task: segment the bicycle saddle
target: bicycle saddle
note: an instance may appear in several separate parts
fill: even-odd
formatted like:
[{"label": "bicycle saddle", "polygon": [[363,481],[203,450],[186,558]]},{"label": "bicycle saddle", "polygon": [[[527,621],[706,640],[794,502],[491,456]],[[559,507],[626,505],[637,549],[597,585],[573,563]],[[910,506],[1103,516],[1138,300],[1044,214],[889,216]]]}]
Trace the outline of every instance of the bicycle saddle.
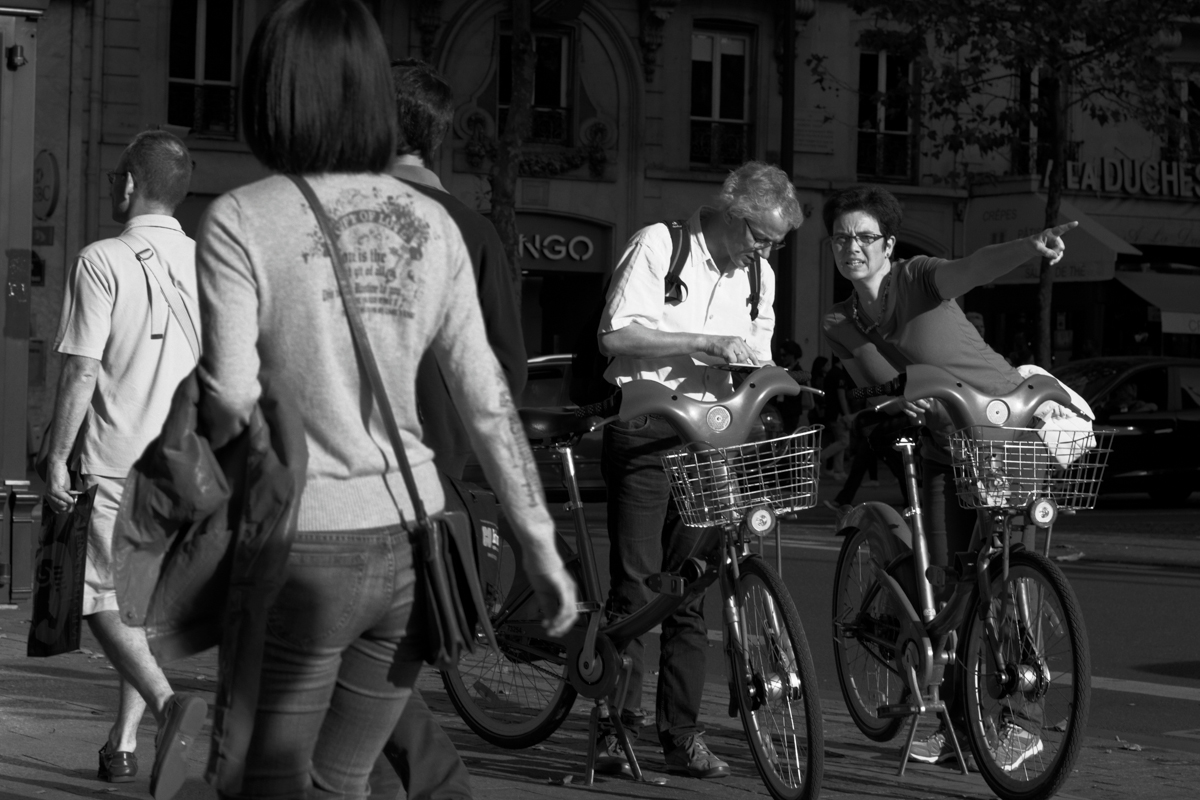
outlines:
[{"label": "bicycle saddle", "polygon": [[958,379],[942,368],[924,364],[908,365],[904,394],[907,399],[936,398],[943,400],[957,428],[979,425],[1022,428],[1031,426],[1034,412],[1046,401],[1052,400],[1066,406],[1075,408],[1068,393],[1056,379],[1047,375],[1031,375],[1007,395],[997,396],[982,392]]},{"label": "bicycle saddle", "polygon": [[781,367],[767,366],[759,369],[746,379],[730,397],[717,401],[696,401],[656,381],[636,380],[623,384],[619,418],[624,421],[643,415],[656,414],[667,420],[685,442],[693,442],[719,448],[742,444],[746,442],[766,402],[774,396],[800,394],[800,385]]},{"label": "bicycle saddle", "polygon": [[600,416],[580,413],[573,409],[538,407],[520,408],[518,412],[528,438],[532,440],[545,440],[560,441],[591,432],[604,418]]}]

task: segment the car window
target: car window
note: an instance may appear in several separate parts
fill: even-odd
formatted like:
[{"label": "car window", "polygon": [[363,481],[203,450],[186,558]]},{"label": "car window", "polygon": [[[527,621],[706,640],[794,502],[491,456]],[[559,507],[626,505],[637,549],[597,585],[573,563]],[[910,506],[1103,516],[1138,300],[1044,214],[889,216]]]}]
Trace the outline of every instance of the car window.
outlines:
[{"label": "car window", "polygon": [[1099,390],[1121,370],[1125,368],[1127,364],[1077,362],[1054,370],[1055,376],[1090,402]]},{"label": "car window", "polygon": [[1200,409],[1200,367],[1181,367],[1179,371],[1179,380],[1181,392],[1181,408],[1185,410],[1195,410]]},{"label": "car window", "polygon": [[1166,367],[1155,367],[1136,372],[1115,386],[1107,395],[1102,407],[1106,415],[1126,413],[1145,413],[1157,411],[1167,411],[1170,407],[1168,397],[1168,372]]}]

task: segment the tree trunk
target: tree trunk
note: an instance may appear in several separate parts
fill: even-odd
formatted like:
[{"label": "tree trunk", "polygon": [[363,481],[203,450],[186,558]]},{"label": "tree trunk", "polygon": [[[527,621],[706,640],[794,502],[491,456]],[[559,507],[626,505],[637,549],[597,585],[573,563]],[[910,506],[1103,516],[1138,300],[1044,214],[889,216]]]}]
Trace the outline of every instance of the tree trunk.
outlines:
[{"label": "tree trunk", "polygon": [[515,197],[519,175],[519,165],[522,145],[531,128],[534,60],[531,13],[531,0],[511,0],[512,25],[512,94],[506,121],[500,136],[491,179],[492,220],[504,244],[506,254],[515,279],[519,282],[520,270],[519,232],[517,228],[515,212]]},{"label": "tree trunk", "polygon": [[[1048,181],[1044,223],[1045,228],[1055,227],[1060,210],[1064,180],[1068,130],[1065,93],[1066,89],[1060,73],[1056,73],[1042,82],[1042,95],[1046,104],[1046,113],[1052,120],[1052,160]],[[1036,363],[1046,369],[1052,367],[1053,329],[1052,308],[1054,269],[1047,258],[1042,258],[1039,271],[1038,298],[1038,329]]]}]

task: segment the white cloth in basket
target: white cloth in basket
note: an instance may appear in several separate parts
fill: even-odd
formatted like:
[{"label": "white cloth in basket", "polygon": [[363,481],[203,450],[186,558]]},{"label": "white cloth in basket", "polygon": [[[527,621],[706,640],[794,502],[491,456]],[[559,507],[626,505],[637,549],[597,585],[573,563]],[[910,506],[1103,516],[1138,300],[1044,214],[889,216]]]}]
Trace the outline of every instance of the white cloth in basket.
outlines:
[{"label": "white cloth in basket", "polygon": [[[1065,384],[1059,381],[1064,390],[1069,394],[1074,405],[1085,413],[1081,415],[1072,408],[1053,401],[1046,401],[1033,414],[1042,424],[1037,433],[1061,466],[1067,466],[1096,445],[1092,424],[1095,416],[1089,404],[1076,392]],[[1036,374],[1054,377],[1051,373],[1035,365],[1022,365],[1016,368],[1023,378]]]}]

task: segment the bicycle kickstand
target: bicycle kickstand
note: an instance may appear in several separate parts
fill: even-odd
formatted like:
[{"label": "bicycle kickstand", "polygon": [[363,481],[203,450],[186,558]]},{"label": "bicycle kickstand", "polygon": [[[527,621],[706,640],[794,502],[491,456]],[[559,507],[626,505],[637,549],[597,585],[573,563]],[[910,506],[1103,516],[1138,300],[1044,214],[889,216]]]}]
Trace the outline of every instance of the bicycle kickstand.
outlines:
[{"label": "bicycle kickstand", "polygon": [[967,766],[950,717],[949,711],[944,701],[940,699],[937,689],[934,689],[929,700],[922,697],[917,686],[915,669],[909,664],[908,669],[908,682],[911,695],[922,699],[911,713],[912,720],[905,743],[900,755],[900,760],[897,776],[903,776],[916,735],[921,715],[932,710],[940,716],[948,737],[953,746],[962,775],[968,774]]},{"label": "bicycle kickstand", "polygon": [[599,735],[600,718],[606,716],[615,729],[615,734],[626,756],[633,780],[661,785],[667,783],[666,778],[658,776],[647,778],[642,772],[633,749],[628,732],[620,717],[632,672],[632,662],[628,655],[622,654],[621,675],[618,681],[615,708],[609,708],[605,698],[598,698],[590,715],[589,726],[589,746],[584,785],[593,786]]}]

